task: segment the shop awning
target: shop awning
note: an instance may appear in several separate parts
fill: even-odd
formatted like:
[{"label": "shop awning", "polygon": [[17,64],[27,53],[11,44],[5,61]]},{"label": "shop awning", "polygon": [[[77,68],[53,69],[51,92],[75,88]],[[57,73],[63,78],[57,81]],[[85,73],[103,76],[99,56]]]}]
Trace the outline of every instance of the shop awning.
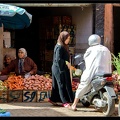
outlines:
[{"label": "shop awning", "polygon": [[27,7],[87,7],[93,4],[91,3],[8,3],[10,4],[18,6]]}]

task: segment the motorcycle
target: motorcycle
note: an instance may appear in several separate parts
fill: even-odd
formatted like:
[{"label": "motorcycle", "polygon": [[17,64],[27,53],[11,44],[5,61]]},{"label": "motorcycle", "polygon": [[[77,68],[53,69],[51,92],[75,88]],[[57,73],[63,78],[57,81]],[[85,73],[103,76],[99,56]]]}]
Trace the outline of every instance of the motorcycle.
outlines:
[{"label": "motorcycle", "polygon": [[96,107],[94,108],[101,109],[102,113],[106,116],[110,116],[114,113],[115,109],[115,99],[117,98],[113,87],[113,83],[112,74],[110,73],[106,73],[104,74],[99,74],[94,77],[91,82],[92,87],[90,91],[91,92],[89,92],[83,96],[84,97],[80,100],[83,105],[83,106],[88,107],[91,105],[93,105]]},{"label": "motorcycle", "polygon": [[[92,79],[91,84],[92,88],[91,89],[88,93],[84,95],[82,99],[80,99],[80,103],[81,102],[83,106],[88,107],[91,105],[94,105],[95,109],[97,109],[101,110],[104,115],[107,116],[111,116],[115,111],[115,101],[117,97],[115,93],[114,88],[113,82],[112,73],[99,73]],[[80,57],[79,55],[77,58]],[[82,62],[83,64],[83,61]],[[80,63],[79,64],[80,66]]]}]

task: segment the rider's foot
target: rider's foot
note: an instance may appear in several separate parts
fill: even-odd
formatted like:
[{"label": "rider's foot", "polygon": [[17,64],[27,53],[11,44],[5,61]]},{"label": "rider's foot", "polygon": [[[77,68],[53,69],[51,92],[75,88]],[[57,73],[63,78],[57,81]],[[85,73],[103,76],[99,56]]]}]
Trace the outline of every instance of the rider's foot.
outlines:
[{"label": "rider's foot", "polygon": [[68,107],[69,109],[73,111],[77,111],[76,107],[75,107],[71,105],[71,106]]}]

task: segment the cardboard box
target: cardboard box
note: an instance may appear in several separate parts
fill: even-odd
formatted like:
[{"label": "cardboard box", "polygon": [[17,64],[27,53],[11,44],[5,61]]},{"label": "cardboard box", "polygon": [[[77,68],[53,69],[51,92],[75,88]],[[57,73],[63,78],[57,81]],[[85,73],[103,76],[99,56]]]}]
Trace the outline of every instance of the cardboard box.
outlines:
[{"label": "cardboard box", "polygon": [[9,90],[8,93],[8,102],[22,102],[23,100],[22,101],[23,97],[22,99],[23,91],[21,90]]},{"label": "cardboard box", "polygon": [[37,102],[45,101],[47,97],[48,99],[51,95],[51,91],[37,91]]},{"label": "cardboard box", "polygon": [[0,90],[0,103],[6,103],[8,99],[8,95],[7,97],[8,91],[7,90],[5,91]]},{"label": "cardboard box", "polygon": [[14,48],[3,48],[3,56],[7,55],[6,54],[11,56],[13,60],[14,59],[16,58],[16,49]]},{"label": "cardboard box", "polygon": [[23,90],[23,102],[36,102],[37,98],[37,91],[33,90]]},{"label": "cardboard box", "polygon": [[11,47],[11,37],[10,32],[3,32],[3,39],[5,42],[5,47],[7,48]]}]

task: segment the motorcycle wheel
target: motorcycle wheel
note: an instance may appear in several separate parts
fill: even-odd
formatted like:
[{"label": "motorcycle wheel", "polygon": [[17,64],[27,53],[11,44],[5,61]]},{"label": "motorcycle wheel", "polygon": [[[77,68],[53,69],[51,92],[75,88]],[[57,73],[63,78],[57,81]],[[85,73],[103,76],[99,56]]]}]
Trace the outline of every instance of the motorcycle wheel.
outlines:
[{"label": "motorcycle wheel", "polygon": [[106,116],[111,116],[115,111],[115,100],[110,98],[107,92],[104,92],[103,95],[103,101],[104,99],[107,103],[107,104],[102,110],[103,114]]},{"label": "motorcycle wheel", "polygon": [[120,95],[118,95],[118,116],[120,116]]},{"label": "motorcycle wheel", "polygon": [[90,105],[91,104],[87,101],[81,100],[82,105],[85,107],[89,107]]},{"label": "motorcycle wheel", "polygon": [[120,101],[119,99],[118,106],[118,116],[120,116]]}]

